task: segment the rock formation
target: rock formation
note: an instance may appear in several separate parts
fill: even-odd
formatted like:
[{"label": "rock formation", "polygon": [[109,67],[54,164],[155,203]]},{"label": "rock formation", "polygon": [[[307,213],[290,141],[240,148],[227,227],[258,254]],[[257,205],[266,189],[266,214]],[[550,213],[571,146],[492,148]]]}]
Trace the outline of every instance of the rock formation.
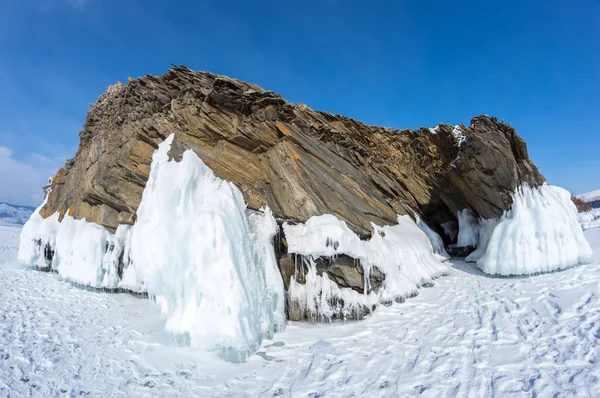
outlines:
[{"label": "rock formation", "polygon": [[[40,214],[45,218],[58,212],[99,224],[114,232],[120,224],[133,224],[149,175],[153,151],[171,134],[175,133],[169,156],[179,162],[185,150],[192,149],[221,179],[231,181],[240,189],[250,210],[258,210],[268,205],[280,224],[304,222],[314,215],[333,214],[361,238],[367,238],[373,231],[371,223],[383,226],[396,224],[398,215],[418,216],[450,243],[456,239],[457,212],[468,208],[477,216],[488,219],[500,217],[511,204],[513,192],[523,181],[535,187],[545,181],[528,155],[526,145],[514,128],[486,115],[473,118],[469,126],[441,124],[432,128],[399,130],[365,125],[347,117],[316,111],[302,104],[292,104],[278,95],[251,84],[205,72],[195,72],[182,66],[173,68],[161,77],[150,75],[112,86],[92,105],[80,135],[81,141],[77,153],[53,178],[47,201]],[[325,275],[338,286],[360,293],[377,292],[387,276],[374,266],[367,277],[359,260],[341,254],[331,258],[315,258],[317,275]],[[285,234],[281,233],[275,249],[281,274],[287,291],[292,276],[301,285],[307,268],[295,253],[288,253]],[[288,302],[288,318],[298,320],[315,316]],[[51,270],[53,253],[50,246],[44,254]],[[360,317],[371,310],[365,306],[354,317]]]},{"label": "rock formation", "polygon": [[456,222],[456,212],[468,207],[483,218],[499,217],[510,204],[512,194],[521,181],[537,186],[545,181],[528,155],[526,145],[514,128],[485,115],[473,118],[469,126],[441,124],[432,129],[400,130],[365,125],[347,117],[313,110],[302,104],[292,104],[278,95],[251,84],[205,72],[195,72],[181,66],[173,68],[161,77],[150,75],[112,86],[92,105],[80,135],[81,141],[77,153],[55,176],[47,203],[41,212],[44,218],[56,212],[71,214],[76,219],[85,218],[114,231],[119,224],[132,224],[148,177],[152,153],[169,134],[177,133],[171,155],[176,161],[185,149],[191,148],[220,178],[231,181],[241,190],[250,210],[269,206],[277,219],[303,221],[312,216],[328,213],[335,215],[361,236],[369,236],[372,222],[381,225],[394,224],[397,214],[418,214],[440,233],[442,224]]}]

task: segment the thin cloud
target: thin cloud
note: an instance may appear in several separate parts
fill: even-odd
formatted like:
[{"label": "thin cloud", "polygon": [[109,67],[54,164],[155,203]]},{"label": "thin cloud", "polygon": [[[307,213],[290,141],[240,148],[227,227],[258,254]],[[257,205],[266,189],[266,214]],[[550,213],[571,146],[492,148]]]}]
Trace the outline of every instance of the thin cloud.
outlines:
[{"label": "thin cloud", "polygon": [[83,10],[85,7],[91,0],[67,0],[67,3],[76,8],[80,10]]},{"label": "thin cloud", "polygon": [[14,159],[12,150],[6,147],[0,146],[0,202],[6,202],[14,204],[38,206],[42,201],[44,196],[42,188],[48,181],[48,177],[53,176],[60,167],[60,163],[51,159],[35,154],[30,154],[27,161],[24,162]]}]

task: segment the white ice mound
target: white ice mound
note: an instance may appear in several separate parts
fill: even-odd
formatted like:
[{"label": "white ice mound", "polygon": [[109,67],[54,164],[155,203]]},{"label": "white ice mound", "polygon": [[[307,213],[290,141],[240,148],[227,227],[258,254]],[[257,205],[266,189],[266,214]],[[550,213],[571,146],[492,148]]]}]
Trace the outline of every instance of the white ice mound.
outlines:
[{"label": "white ice mound", "polygon": [[257,350],[264,336],[269,336],[284,324],[284,291],[271,244],[276,230],[276,224],[270,210],[249,219],[242,195],[234,184],[219,179],[192,150],[185,151],[180,162],[169,160],[168,152],[173,139],[172,134],[154,153],[149,177],[137,214],[137,220],[131,231],[130,265],[125,272],[124,281],[141,281],[167,317],[165,329],[177,335],[182,335],[191,345],[206,349],[221,349],[226,360],[242,360]]},{"label": "white ice mound", "polygon": [[577,220],[577,210],[570,198],[570,193],[561,188],[545,184],[537,188],[532,188],[526,185],[519,187],[514,195],[512,208],[505,213],[491,235],[486,252],[476,263],[487,274],[510,275],[522,275],[559,270],[591,261],[592,251]]},{"label": "white ice mound", "polygon": [[[363,241],[341,221],[332,215],[313,216],[304,224],[291,225],[283,224],[289,253],[301,255],[308,269],[305,285],[298,283],[292,278],[288,294],[291,302],[299,306],[301,310],[310,312],[315,318],[330,319],[340,313],[344,317],[362,308],[371,308],[379,303],[388,303],[394,301],[401,301],[408,297],[416,294],[420,286],[431,283],[433,278],[448,273],[449,267],[441,256],[435,254],[430,239],[409,216],[399,216],[397,225],[380,227],[373,224],[373,234],[371,240]],[[328,278],[327,274],[318,275],[313,259],[320,257],[332,257],[343,254],[348,255],[360,261],[365,277],[366,287],[372,267],[376,267],[386,276],[379,291],[361,294],[349,289],[341,289]]]},{"label": "white ice mound", "polygon": [[36,266],[43,269],[49,267],[51,258],[52,269],[58,272],[60,276],[71,281],[79,284],[96,288],[117,288],[119,284],[118,268],[120,263],[120,255],[126,242],[127,226],[120,226],[116,234],[112,234],[100,225],[83,220],[76,220],[67,214],[60,223],[58,212],[44,220],[39,213],[43,203],[32,215],[23,228],[21,235],[18,259],[21,263]]}]

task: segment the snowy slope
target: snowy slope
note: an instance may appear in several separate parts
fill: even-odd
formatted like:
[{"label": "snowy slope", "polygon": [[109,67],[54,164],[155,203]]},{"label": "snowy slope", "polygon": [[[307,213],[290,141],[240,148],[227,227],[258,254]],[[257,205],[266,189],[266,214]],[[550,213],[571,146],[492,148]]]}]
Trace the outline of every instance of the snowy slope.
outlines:
[{"label": "snowy slope", "polygon": [[264,341],[258,353],[243,364],[224,363],[216,354],[202,352],[190,347],[175,347],[172,339],[162,331],[162,317],[150,309],[150,301],[125,294],[109,294],[83,290],[61,281],[57,275],[19,268],[14,264],[20,235],[17,228],[0,227],[0,376],[0,396],[162,396],[239,397],[278,396],[322,397],[475,396],[600,396],[600,228],[584,232],[595,251],[594,263],[554,273],[524,278],[489,278],[473,265],[455,261],[450,276],[438,280],[433,288],[422,289],[419,296],[400,305],[383,308],[365,321],[326,325],[292,323],[274,341]]},{"label": "snowy slope", "polygon": [[34,207],[14,205],[6,203],[0,202],[0,225],[9,226],[22,226],[29,218],[35,209]]},{"label": "snowy slope", "polygon": [[600,201],[600,189],[594,191],[578,195],[577,196],[577,197],[585,202],[587,202]]}]

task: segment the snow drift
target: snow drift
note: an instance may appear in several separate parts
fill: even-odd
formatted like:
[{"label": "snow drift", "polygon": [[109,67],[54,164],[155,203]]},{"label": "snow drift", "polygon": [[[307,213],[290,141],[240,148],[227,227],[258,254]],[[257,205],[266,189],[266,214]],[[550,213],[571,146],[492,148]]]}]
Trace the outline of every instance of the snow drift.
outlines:
[{"label": "snow drift", "polygon": [[569,192],[561,188],[545,184],[535,189],[524,184],[516,190],[511,209],[505,212],[489,237],[485,253],[477,262],[478,267],[488,274],[509,275],[531,274],[559,270],[591,261],[592,251],[578,222],[576,206],[571,202]]},{"label": "snow drift", "polygon": [[[291,301],[318,319],[331,319],[338,315],[345,317],[362,309],[370,309],[379,303],[390,303],[394,301],[401,301],[416,294],[419,287],[430,284],[433,278],[449,273],[449,268],[443,256],[435,254],[430,238],[407,216],[398,216],[398,225],[380,227],[372,223],[373,231],[371,240],[363,241],[347,227],[345,223],[332,215],[324,215],[310,218],[305,224],[283,224],[289,252],[300,256],[308,269],[305,284],[298,284],[293,276],[288,294]],[[349,289],[341,289],[329,280],[327,274],[318,275],[314,259],[321,257],[332,257],[342,254],[355,258],[363,268],[366,288],[372,267],[376,266],[385,276],[382,287],[377,291],[362,294]]]}]

